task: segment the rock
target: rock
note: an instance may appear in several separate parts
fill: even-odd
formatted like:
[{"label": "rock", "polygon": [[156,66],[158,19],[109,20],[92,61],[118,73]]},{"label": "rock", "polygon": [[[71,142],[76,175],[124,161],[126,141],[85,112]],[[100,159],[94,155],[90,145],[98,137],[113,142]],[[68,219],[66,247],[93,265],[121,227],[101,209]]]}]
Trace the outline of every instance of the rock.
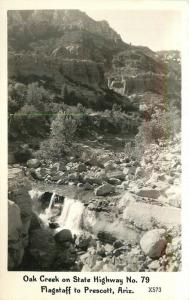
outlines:
[{"label": "rock", "polygon": [[91,272],[92,270],[91,266],[90,268],[87,264],[85,264],[82,269],[81,272]]},{"label": "rock", "polygon": [[57,182],[58,185],[61,185],[65,183],[65,180],[63,179],[59,179]]},{"label": "rock", "polygon": [[35,169],[39,167],[41,163],[40,162],[38,159],[31,159],[27,161],[27,167],[30,168],[34,168]]},{"label": "rock", "polygon": [[96,254],[103,257],[105,256],[105,249],[103,245],[98,241],[97,240]]},{"label": "rock", "polygon": [[72,173],[68,175],[68,179],[69,181],[73,181],[74,182],[79,180],[79,176],[78,173],[74,172],[76,173]]},{"label": "rock", "polygon": [[123,174],[126,175],[135,175],[136,167],[132,166],[131,167],[127,167],[123,169]]},{"label": "rock", "polygon": [[143,168],[141,167],[137,167],[135,173],[136,178],[141,178],[142,176],[142,179],[145,175],[145,172]]},{"label": "rock", "polygon": [[174,185],[176,186],[172,186],[167,190],[166,191],[166,195],[168,199],[169,204],[176,207],[180,208],[181,206],[181,188],[179,184],[178,186]]},{"label": "rock", "polygon": [[12,241],[16,240],[16,242],[19,238],[21,234],[22,225],[20,209],[17,204],[9,200],[8,201],[8,219],[9,223],[8,224],[8,239]]},{"label": "rock", "polygon": [[96,210],[97,209],[97,205],[93,203],[89,203],[89,206],[88,204],[87,209],[93,211],[91,210]]},{"label": "rock", "polygon": [[170,272],[175,272],[179,271],[179,264],[176,262],[173,263],[173,264],[168,267],[167,271]]},{"label": "rock", "polygon": [[83,186],[84,190],[93,190],[93,187],[90,183],[86,182]]},{"label": "rock", "polygon": [[32,261],[32,266],[33,270],[38,270],[43,271],[41,270],[47,271],[51,269],[53,261],[54,261],[56,254],[56,246],[54,238],[50,230],[42,229],[36,229],[38,230],[33,230],[30,235],[29,251]]},{"label": "rock", "polygon": [[125,179],[125,176],[122,171],[111,171],[113,172],[109,172],[108,171],[107,176],[108,179],[113,178],[118,179],[122,181]]},{"label": "rock", "polygon": [[104,196],[109,194],[115,192],[115,188],[111,185],[107,183],[104,184],[99,187],[95,189],[95,195],[98,196]]},{"label": "rock", "polygon": [[113,252],[114,248],[115,247],[109,244],[105,244],[104,248],[106,252],[111,253],[109,252]]},{"label": "rock", "polygon": [[85,172],[87,169],[86,165],[83,163],[79,163],[77,167],[77,172]]},{"label": "rock", "polygon": [[123,246],[123,242],[119,240],[116,240],[113,244],[114,248],[117,248],[115,249],[122,247]]},{"label": "rock", "polygon": [[102,261],[97,261],[95,265],[92,269],[93,272],[99,272],[103,270],[103,267],[105,263],[101,260]]},{"label": "rock", "polygon": [[130,203],[132,203],[136,202],[136,200],[133,194],[127,191],[122,197],[119,201],[118,204],[118,208],[123,208],[127,207]]},{"label": "rock", "polygon": [[123,169],[123,173],[124,175],[128,175],[129,173],[130,168],[128,167],[127,167]]},{"label": "rock", "polygon": [[121,180],[116,178],[111,178],[107,181],[112,185],[120,185],[121,184]]},{"label": "rock", "polygon": [[77,184],[77,187],[82,188],[84,187],[84,184],[80,182]]},{"label": "rock", "polygon": [[72,242],[73,240],[71,231],[68,229],[62,229],[62,230],[55,234],[54,238],[57,243],[61,244],[68,241],[68,242]]},{"label": "rock", "polygon": [[115,266],[112,264],[104,264],[103,269],[102,271],[105,272],[115,272],[116,270],[116,266]]},{"label": "rock", "polygon": [[110,160],[104,163],[104,167],[106,171],[113,170],[117,167],[117,166],[113,160]]},{"label": "rock", "polygon": [[[40,168],[36,168],[38,169],[34,170],[36,176],[38,180],[41,180],[45,179],[42,177],[44,177],[43,173],[44,175],[44,168],[43,170]],[[46,172],[45,177],[47,174]]]},{"label": "rock", "polygon": [[160,268],[160,264],[158,260],[155,260],[151,262],[148,266],[149,269],[152,270],[156,271],[157,270]]},{"label": "rock", "polygon": [[23,258],[24,252],[24,245],[22,237],[22,229],[23,223],[22,225],[20,210],[18,206],[13,202],[9,200],[8,203],[8,270],[12,270],[18,268],[21,263]]},{"label": "rock", "polygon": [[66,270],[70,270],[70,267],[75,266],[76,256],[77,258],[76,251],[74,244],[71,242],[65,242],[63,248],[60,244],[59,246],[58,244],[56,256],[55,260],[53,264],[53,269],[54,271],[61,270],[59,271]]},{"label": "rock", "polygon": [[31,168],[30,171],[31,176],[35,179],[38,180],[43,180],[44,179],[42,175],[41,176],[40,168],[34,169],[35,168]]},{"label": "rock", "polygon": [[163,229],[152,229],[154,230],[149,231],[143,235],[143,236],[140,241],[140,244],[142,249],[145,254],[152,258],[159,258],[162,254],[165,249],[167,242],[164,236],[165,234],[165,230]]},{"label": "rock", "polygon": [[133,202],[129,204],[123,212],[123,219],[127,220],[130,222],[134,222],[135,226],[143,230],[149,230],[153,228],[153,224],[154,222],[163,227],[166,226],[167,228],[171,228],[174,226],[179,226],[181,221],[181,211],[179,208],[169,207],[165,207],[138,202]]},{"label": "rock", "polygon": [[41,227],[41,220],[36,213],[32,212],[31,221],[29,231],[30,232],[34,230],[42,228]]},{"label": "rock", "polygon": [[51,169],[52,172],[63,171],[63,172],[67,170],[66,169],[65,163],[61,162],[56,162],[58,163],[54,163]]},{"label": "rock", "polygon": [[112,244],[114,243],[116,239],[110,232],[104,231],[99,231],[97,235],[98,239],[104,243]]},{"label": "rock", "polygon": [[141,197],[145,197],[149,198],[158,199],[160,195],[160,192],[159,191],[154,189],[150,189],[146,188],[147,189],[142,189],[138,191],[137,195]]},{"label": "rock", "polygon": [[88,247],[89,246],[92,239],[92,236],[89,234],[83,234],[79,236],[78,236],[75,242],[76,246],[81,249],[86,251]]}]

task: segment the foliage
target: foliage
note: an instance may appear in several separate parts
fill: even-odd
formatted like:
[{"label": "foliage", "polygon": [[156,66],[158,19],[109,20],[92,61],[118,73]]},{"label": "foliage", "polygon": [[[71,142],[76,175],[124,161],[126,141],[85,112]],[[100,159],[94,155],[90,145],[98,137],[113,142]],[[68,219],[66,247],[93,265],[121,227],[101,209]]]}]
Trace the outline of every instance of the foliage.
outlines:
[{"label": "foliage", "polygon": [[72,146],[74,136],[75,136],[78,125],[78,123],[76,119],[72,115],[62,111],[59,111],[59,112],[51,124],[51,130],[49,138],[41,143],[40,146],[40,150],[38,153],[38,157],[45,158],[49,158],[49,157],[57,159],[58,158],[62,158],[65,154],[69,152]]},{"label": "foliage", "polygon": [[138,134],[136,135],[134,144],[128,142],[125,146],[125,151],[130,157],[130,155],[138,159],[141,157],[150,144],[158,144],[162,140],[166,141],[171,139],[176,133],[180,132],[180,115],[179,111],[172,110],[170,111],[164,111],[156,110],[156,112],[151,116],[151,120],[146,121],[144,120],[140,126],[138,132]]},{"label": "foliage", "polygon": [[140,127],[139,126],[139,131],[137,135],[137,142],[144,144],[154,143],[158,143],[160,139],[161,140],[167,140],[174,136],[175,134],[176,133],[180,131],[180,118],[176,111],[160,111],[158,110],[152,115],[151,120],[147,121],[143,121]]},{"label": "foliage", "polygon": [[28,87],[27,91],[26,100],[27,104],[32,105],[34,105],[39,111],[43,112],[44,110],[45,104],[50,102],[51,100],[50,94],[48,92],[43,86],[38,86],[40,85],[36,82],[29,84]]}]

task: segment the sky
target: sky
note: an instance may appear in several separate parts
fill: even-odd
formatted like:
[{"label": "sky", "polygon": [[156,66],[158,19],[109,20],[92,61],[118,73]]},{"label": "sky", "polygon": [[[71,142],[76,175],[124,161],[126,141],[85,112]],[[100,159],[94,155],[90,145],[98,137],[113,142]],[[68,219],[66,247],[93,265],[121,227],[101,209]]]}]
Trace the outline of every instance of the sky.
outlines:
[{"label": "sky", "polygon": [[125,11],[121,10],[85,10],[88,16],[89,16],[96,20],[107,20],[109,24],[116,32],[120,34],[123,40],[127,43],[131,43],[134,45],[138,45],[147,46],[151,49],[155,51],[162,50],[181,50],[181,14],[179,11],[171,10],[166,11],[160,10],[130,10]]}]

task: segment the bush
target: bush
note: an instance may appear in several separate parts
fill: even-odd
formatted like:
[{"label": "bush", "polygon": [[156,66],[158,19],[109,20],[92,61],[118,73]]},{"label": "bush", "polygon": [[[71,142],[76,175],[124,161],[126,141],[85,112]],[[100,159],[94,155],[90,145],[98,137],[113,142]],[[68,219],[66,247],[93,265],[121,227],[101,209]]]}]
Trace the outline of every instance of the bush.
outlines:
[{"label": "bush", "polygon": [[52,122],[51,127],[51,131],[50,136],[47,140],[43,141],[40,145],[40,151],[38,151],[37,156],[45,159],[50,158],[54,159],[61,158],[65,155],[70,152],[73,143],[73,139],[76,133],[77,127],[78,127],[78,123],[76,119],[74,119],[72,115],[67,114],[66,112],[60,111]]},{"label": "bush", "polygon": [[161,111],[157,110],[151,117],[151,120],[147,121],[143,121],[139,128],[138,133],[135,138],[135,142],[133,144],[128,142],[125,146],[125,151],[129,156],[133,156],[135,159],[140,160],[141,157],[150,144],[155,144],[153,143],[159,144],[160,140],[169,141],[176,133],[180,132],[180,126],[181,128],[180,119],[180,115],[179,111]]},{"label": "bush", "polygon": [[167,140],[174,136],[174,135],[180,131],[180,118],[176,111],[169,111],[171,112],[163,111],[156,111],[152,116],[151,120],[147,121],[143,121],[139,129],[136,139],[138,143],[146,144],[153,143],[158,143],[160,139],[161,140]]}]

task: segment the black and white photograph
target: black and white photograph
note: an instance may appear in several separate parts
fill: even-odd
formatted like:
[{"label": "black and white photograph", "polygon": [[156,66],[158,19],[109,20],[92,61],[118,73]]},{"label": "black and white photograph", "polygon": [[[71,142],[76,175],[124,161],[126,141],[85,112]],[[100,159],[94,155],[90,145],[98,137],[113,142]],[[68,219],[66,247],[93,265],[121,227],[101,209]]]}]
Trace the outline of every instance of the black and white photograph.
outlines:
[{"label": "black and white photograph", "polygon": [[8,133],[8,230],[7,271],[73,272],[182,272],[181,183],[181,86],[181,12],[176,10],[136,10],[80,9],[76,9],[25,9],[7,10],[7,51],[8,115],[7,119]]}]

